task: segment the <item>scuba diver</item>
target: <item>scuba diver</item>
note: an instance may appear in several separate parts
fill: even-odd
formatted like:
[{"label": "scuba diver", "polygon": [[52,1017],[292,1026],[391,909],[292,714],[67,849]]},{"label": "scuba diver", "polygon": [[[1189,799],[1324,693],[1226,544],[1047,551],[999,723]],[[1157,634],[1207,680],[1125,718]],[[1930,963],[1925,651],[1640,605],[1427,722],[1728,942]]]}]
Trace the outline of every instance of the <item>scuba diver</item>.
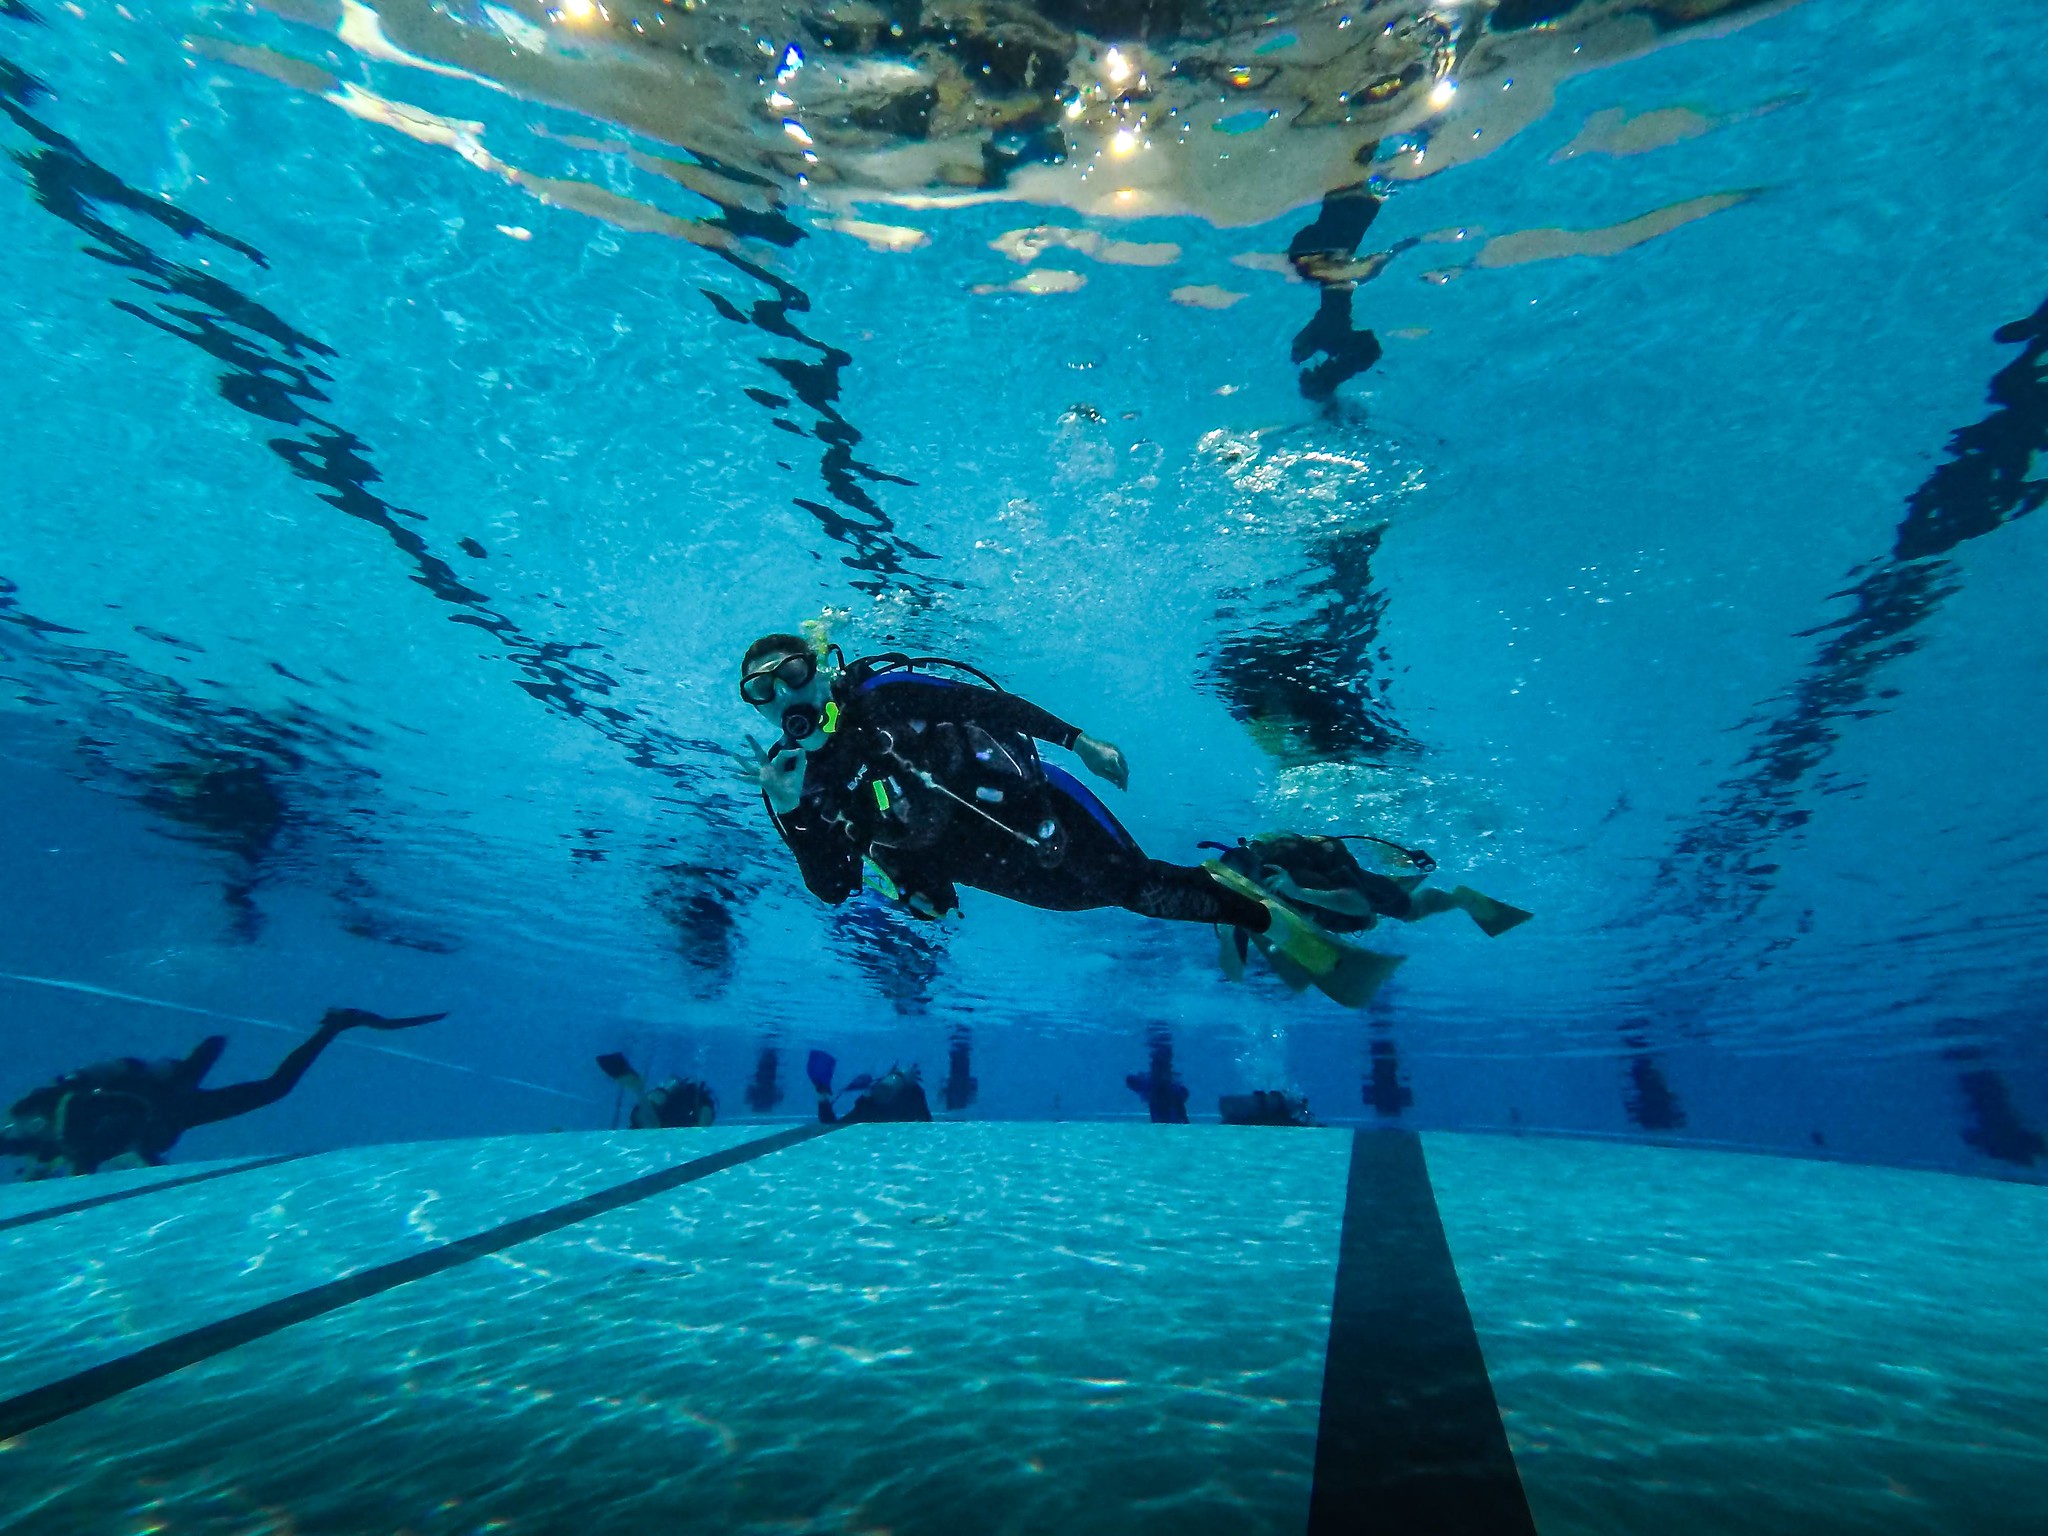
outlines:
[{"label": "scuba diver", "polygon": [[410,1028],[445,1018],[445,1012],[394,1019],[356,1009],[329,1009],[312,1036],[293,1049],[267,1078],[216,1088],[199,1086],[226,1047],[226,1036],[208,1036],[184,1060],[124,1058],[94,1064],[66,1074],[14,1102],[8,1123],[0,1126],[0,1153],[30,1157],[29,1179],[92,1173],[111,1163],[155,1166],[187,1130],[242,1115],[278,1101],[291,1091],[316,1058],[343,1032],[359,1026],[383,1031]]},{"label": "scuba diver", "polygon": [[956,1112],[969,1108],[978,1097],[978,1079],[973,1075],[971,1062],[972,1040],[970,1032],[963,1026],[956,1028],[949,1037],[948,1073],[941,1086],[942,1102],[947,1111]]},{"label": "scuba diver", "polygon": [[779,1050],[774,1044],[764,1044],[759,1050],[754,1074],[745,1091],[746,1102],[755,1113],[764,1115],[773,1111],[783,1100],[785,1096],[779,1081]]},{"label": "scuba diver", "polygon": [[[878,1079],[862,1073],[835,1094],[831,1086],[837,1063],[834,1057],[821,1050],[812,1050],[807,1060],[807,1073],[817,1093],[819,1123],[839,1123],[928,1122],[933,1120],[916,1064],[905,1070],[894,1066]],[[861,1093],[853,1108],[843,1116],[839,1115],[834,1102],[839,1095],[851,1092]]]},{"label": "scuba diver", "polygon": [[1146,1101],[1150,1120],[1154,1123],[1189,1124],[1187,1108],[1189,1090],[1178,1078],[1173,1065],[1173,1049],[1170,1035],[1161,1029],[1150,1036],[1150,1056],[1148,1072],[1127,1075],[1125,1081],[1128,1088]]},{"label": "scuba diver", "polygon": [[[1122,788],[1129,780],[1123,753],[1011,693],[965,663],[893,653],[847,662],[836,646],[819,651],[801,637],[782,632],[755,640],[741,659],[739,694],[778,734],[769,748],[754,742],[754,768],[767,808],[812,894],[835,906],[868,885],[919,918],[934,921],[958,910],[956,885],[965,885],[1049,910],[1076,911],[1115,906],[1156,918],[1207,923],[1239,933],[1342,1004],[1361,1007],[1401,960],[1347,945],[1225,860],[1188,868],[1149,858],[1097,797],[1064,770],[1040,760],[1038,741],[1071,750],[1091,772]],[[986,687],[932,674],[933,664],[970,674]]]},{"label": "scuba diver", "polygon": [[597,1058],[597,1066],[623,1090],[634,1095],[634,1105],[627,1124],[634,1129],[663,1129],[705,1127],[715,1122],[716,1096],[707,1084],[695,1079],[673,1078],[651,1090],[647,1088],[640,1074],[632,1069],[623,1053],[608,1053]]},{"label": "scuba diver", "polygon": [[1309,1111],[1305,1096],[1285,1090],[1260,1090],[1247,1094],[1220,1096],[1219,1111],[1223,1123],[1227,1125],[1256,1126],[1315,1127],[1322,1125]]},{"label": "scuba diver", "polygon": [[[1272,834],[1241,841],[1233,847],[1211,842],[1201,846],[1219,851],[1217,864],[1282,900],[1330,934],[1351,935],[1370,930],[1383,917],[1411,923],[1446,911],[1463,910],[1487,937],[1497,937],[1530,920],[1533,914],[1460,885],[1448,892],[1419,888],[1438,865],[1426,852],[1367,834]],[[1300,991],[1317,979],[1279,953],[1254,930],[1219,923],[1217,927],[1223,971],[1233,980],[1242,979],[1250,945],[1260,946],[1276,974],[1293,990]],[[1386,858],[1399,855],[1392,874],[1364,869],[1348,845],[1354,842],[1373,845]]]}]

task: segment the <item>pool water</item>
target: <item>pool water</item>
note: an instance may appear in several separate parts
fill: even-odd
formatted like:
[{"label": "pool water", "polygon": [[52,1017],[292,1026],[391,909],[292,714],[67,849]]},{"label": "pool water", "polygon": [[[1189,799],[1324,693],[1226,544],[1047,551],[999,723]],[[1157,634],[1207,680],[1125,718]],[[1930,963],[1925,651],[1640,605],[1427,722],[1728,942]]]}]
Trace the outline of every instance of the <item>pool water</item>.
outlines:
[{"label": "pool water", "polygon": [[[1460,0],[1432,5],[758,4],[753,0],[0,0],[0,421],[1,1104],[92,1062],[175,1059],[223,1035],[213,1086],[261,1079],[335,1007],[446,1016],[402,1033],[344,1032],[283,1102],[189,1131],[162,1167],[0,1189],[0,1527],[4,1530],[1342,1530],[1365,1507],[1445,1530],[1444,1488],[1482,1529],[2025,1532],[2043,1526],[2037,1188],[2048,1175],[2048,643],[2037,617],[2048,561],[2048,11],[1841,0]],[[896,651],[963,661],[1127,757],[1127,790],[1052,746],[1153,857],[1187,865],[1257,832],[1349,835],[1370,869],[1475,889],[1534,916],[1495,938],[1455,912],[1364,936],[1401,966],[1361,1007],[1294,990],[1258,958],[1233,982],[1207,924],[1031,907],[976,889],[934,924],[869,890],[831,906],[810,894],[761,801],[756,717],[733,687],[752,639],[791,629],[853,657]],[[942,1125],[812,1131],[811,1050],[851,1077],[915,1064]],[[708,1129],[636,1134],[605,1052],[717,1096]],[[1216,1127],[1223,1098],[1295,1093],[1321,1129]],[[1188,1129],[1149,1125],[1143,1072],[1186,1086]]]}]

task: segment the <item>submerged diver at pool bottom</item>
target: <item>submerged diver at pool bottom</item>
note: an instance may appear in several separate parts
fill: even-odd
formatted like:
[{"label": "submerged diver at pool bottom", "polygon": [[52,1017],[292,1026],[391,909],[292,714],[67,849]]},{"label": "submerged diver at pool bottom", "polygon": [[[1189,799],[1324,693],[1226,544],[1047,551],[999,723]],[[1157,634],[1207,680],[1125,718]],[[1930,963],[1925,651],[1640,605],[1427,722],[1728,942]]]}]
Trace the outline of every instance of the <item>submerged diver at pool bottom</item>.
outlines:
[{"label": "submerged diver at pool bottom", "polygon": [[957,886],[966,885],[1048,910],[1077,911],[1116,906],[1147,916],[1245,930],[1338,1002],[1360,1007],[1400,961],[1346,945],[1237,872],[1218,864],[1189,868],[1151,859],[1095,796],[1070,775],[1041,761],[1037,741],[1069,749],[1095,774],[1124,788],[1129,772],[1121,752],[1018,696],[941,677],[919,668],[939,659],[889,655],[834,665],[796,635],[774,634],[755,641],[741,661],[740,695],[779,733],[771,748],[756,746],[758,778],[767,808],[814,896],[836,905],[870,884],[917,916],[933,920],[957,909]]},{"label": "submerged diver at pool bottom", "polygon": [[394,1019],[357,1009],[329,1009],[312,1036],[293,1049],[267,1078],[211,1089],[199,1085],[227,1046],[226,1036],[208,1036],[184,1059],[144,1060],[132,1057],[96,1063],[66,1074],[15,1101],[6,1124],[0,1124],[0,1154],[31,1158],[27,1179],[92,1173],[111,1163],[156,1165],[186,1131],[247,1113],[279,1101],[294,1088],[315,1059],[344,1031],[357,1027],[394,1031],[440,1020],[444,1013]]}]

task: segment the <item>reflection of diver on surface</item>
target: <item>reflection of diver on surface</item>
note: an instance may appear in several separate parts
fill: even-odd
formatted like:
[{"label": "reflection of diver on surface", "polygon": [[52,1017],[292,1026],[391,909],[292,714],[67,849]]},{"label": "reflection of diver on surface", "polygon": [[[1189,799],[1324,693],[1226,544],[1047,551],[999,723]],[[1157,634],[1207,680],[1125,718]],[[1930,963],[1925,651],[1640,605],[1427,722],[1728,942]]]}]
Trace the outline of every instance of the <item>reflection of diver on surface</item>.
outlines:
[{"label": "reflection of diver on surface", "polygon": [[1172,1037],[1162,1028],[1149,1036],[1150,1054],[1148,1071],[1144,1073],[1127,1075],[1125,1081],[1128,1087],[1146,1101],[1152,1123],[1185,1124],[1189,1122],[1187,1108],[1188,1090],[1174,1072]]},{"label": "reflection of diver on surface", "polygon": [[746,1103],[757,1114],[768,1114],[784,1100],[784,1093],[779,1082],[779,1049],[772,1044],[761,1046],[755,1071],[745,1091]]},{"label": "reflection of diver on surface", "polygon": [[957,885],[966,885],[1049,910],[1075,911],[1117,906],[1147,916],[1239,928],[1340,1002],[1361,1006],[1399,960],[1346,946],[1258,884],[1256,877],[1217,861],[1197,869],[1150,859],[1095,796],[1065,771],[1041,761],[1037,741],[1071,749],[1091,771],[1123,788],[1129,773],[1120,751],[996,686],[973,686],[921,670],[932,663],[970,672],[962,663],[892,654],[846,663],[834,647],[823,658],[801,637],[780,633],[757,640],[742,658],[740,696],[779,732],[771,748],[755,746],[757,776],[769,811],[813,895],[837,905],[869,883],[916,916],[935,919],[957,909]]},{"label": "reflection of diver on surface", "polygon": [[[1533,915],[1461,885],[1448,892],[1417,889],[1437,866],[1429,855],[1364,833],[1329,836],[1275,834],[1240,841],[1236,847],[1204,843],[1220,851],[1219,865],[1238,878],[1280,900],[1329,933],[1354,934],[1371,929],[1383,916],[1408,923],[1451,910],[1464,910],[1484,933],[1495,938],[1529,920]],[[1298,991],[1317,979],[1286,953],[1276,952],[1266,935],[1240,926],[1217,924],[1222,962],[1231,979],[1241,979],[1250,946],[1259,946],[1283,982]],[[1364,870],[1347,844],[1365,842],[1398,854],[1407,866],[1393,875]]]},{"label": "reflection of diver on surface", "polygon": [[[829,1053],[814,1049],[808,1056],[807,1073],[817,1093],[819,1121],[824,1124],[867,1122],[929,1122],[932,1117],[916,1066],[905,1069],[894,1066],[878,1079],[861,1073],[836,1094],[831,1085],[837,1062]],[[841,1093],[860,1092],[853,1108],[843,1116],[838,1113],[834,1101]]]},{"label": "reflection of diver on surface", "polygon": [[634,1071],[622,1053],[609,1053],[596,1058],[599,1068],[635,1100],[628,1123],[633,1129],[702,1127],[712,1125],[716,1115],[716,1096],[707,1084],[695,1079],[675,1078],[649,1090],[638,1072]]},{"label": "reflection of diver on surface", "polygon": [[949,1037],[948,1074],[941,1086],[942,1103],[949,1112],[958,1112],[972,1105],[978,1095],[978,1080],[972,1075],[971,1062],[972,1037],[968,1028],[961,1026],[955,1028]]},{"label": "reflection of diver on surface", "polygon": [[208,1036],[184,1060],[124,1058],[83,1067],[25,1095],[12,1106],[10,1122],[0,1127],[0,1153],[32,1158],[28,1179],[91,1173],[118,1159],[155,1166],[187,1130],[245,1114],[278,1101],[291,1091],[316,1058],[343,1032],[355,1026],[394,1031],[445,1018],[442,1013],[391,1019],[357,1009],[330,1009],[312,1036],[293,1049],[267,1078],[216,1088],[199,1085],[226,1047],[226,1036]]},{"label": "reflection of diver on surface", "polygon": [[924,1013],[930,1004],[932,985],[940,974],[945,955],[944,944],[928,923],[905,921],[903,915],[878,901],[851,901],[833,910],[829,918],[835,950],[849,955],[858,969],[899,1015],[912,1016]]},{"label": "reflection of diver on surface", "polygon": [[1316,1127],[1322,1123],[1310,1113],[1305,1095],[1283,1090],[1259,1090],[1246,1094],[1221,1096],[1218,1110],[1226,1125]]},{"label": "reflection of diver on surface", "polygon": [[236,758],[203,758],[194,762],[160,764],[152,773],[149,788],[141,795],[141,803],[188,830],[181,836],[216,848],[240,860],[240,869],[223,887],[223,900],[234,910],[236,936],[253,940],[263,924],[253,898],[291,816],[281,792],[275,769],[259,756]]}]

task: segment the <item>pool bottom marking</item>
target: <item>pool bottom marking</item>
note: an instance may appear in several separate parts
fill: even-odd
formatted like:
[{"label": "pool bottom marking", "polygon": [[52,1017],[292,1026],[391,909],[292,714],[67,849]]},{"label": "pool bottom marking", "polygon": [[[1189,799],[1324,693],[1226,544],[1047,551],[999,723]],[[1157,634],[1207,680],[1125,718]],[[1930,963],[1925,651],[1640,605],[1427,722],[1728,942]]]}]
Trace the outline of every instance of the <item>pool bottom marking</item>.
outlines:
[{"label": "pool bottom marking", "polygon": [[1534,1536],[1535,1530],[1437,1209],[1420,1140],[1412,1131],[1368,1130],[1353,1133],[1310,1500],[1308,1536],[1465,1536]]},{"label": "pool bottom marking", "polygon": [[278,1154],[182,1176],[156,1181],[109,1193],[39,1209],[0,1219],[0,1231],[6,1231],[169,1189],[188,1186],[296,1160],[307,1154]]},{"label": "pool bottom marking", "polygon": [[297,1324],[443,1272],[834,1131],[841,1126],[804,1125],[645,1175],[556,1207],[335,1280],[191,1330],[0,1402],[0,1443]]}]

